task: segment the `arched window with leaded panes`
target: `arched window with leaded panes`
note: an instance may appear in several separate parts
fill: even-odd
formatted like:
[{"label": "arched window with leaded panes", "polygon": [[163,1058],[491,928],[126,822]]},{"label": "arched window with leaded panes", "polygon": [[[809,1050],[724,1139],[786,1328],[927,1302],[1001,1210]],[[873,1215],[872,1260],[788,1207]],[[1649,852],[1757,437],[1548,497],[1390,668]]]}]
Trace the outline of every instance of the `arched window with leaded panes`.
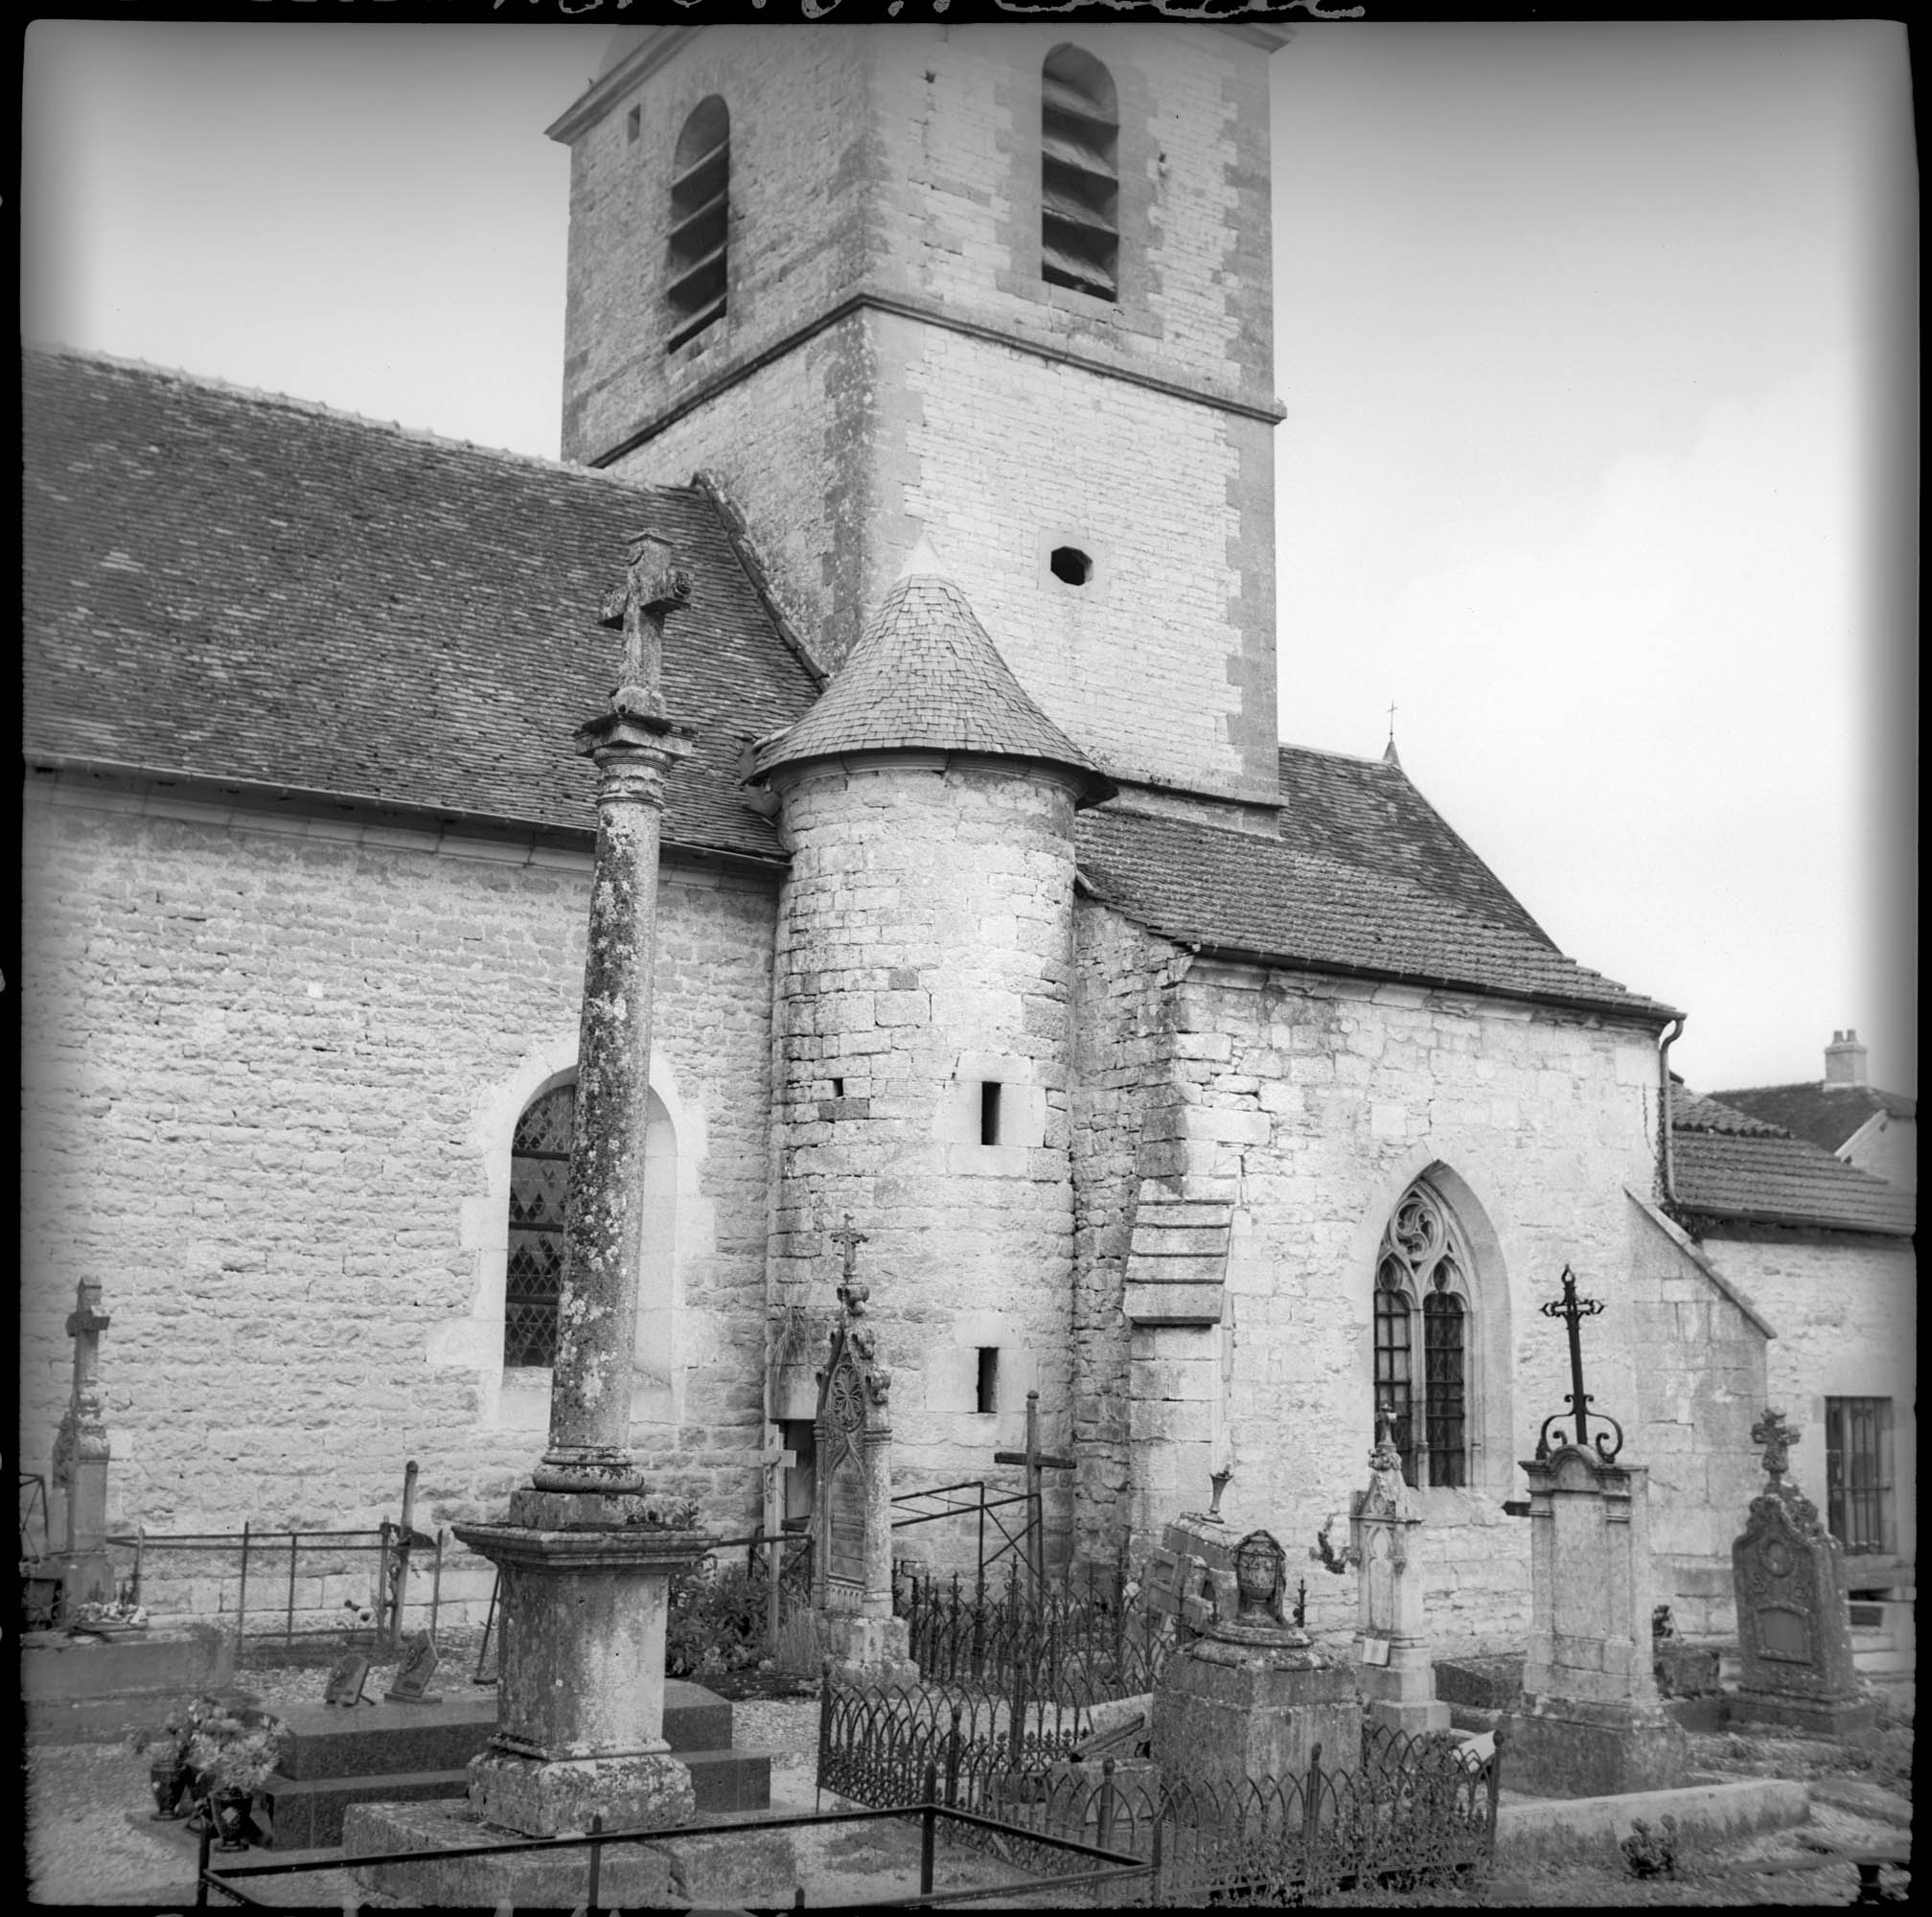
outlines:
[{"label": "arched window with leaded panes", "polygon": [[564,1261],[565,1207],[575,1102],[575,1081],[567,1081],[539,1095],[524,1110],[514,1132],[508,1213],[503,1361],[506,1368],[548,1368],[554,1360],[559,1295]]},{"label": "arched window with leaded panes", "polygon": [[1419,1180],[1403,1194],[1388,1223],[1378,1253],[1374,1298],[1375,1400],[1392,1415],[1406,1477],[1416,1487],[1462,1487],[1471,1483],[1472,1420],[1472,1296],[1469,1257],[1447,1206],[1427,1182]]}]

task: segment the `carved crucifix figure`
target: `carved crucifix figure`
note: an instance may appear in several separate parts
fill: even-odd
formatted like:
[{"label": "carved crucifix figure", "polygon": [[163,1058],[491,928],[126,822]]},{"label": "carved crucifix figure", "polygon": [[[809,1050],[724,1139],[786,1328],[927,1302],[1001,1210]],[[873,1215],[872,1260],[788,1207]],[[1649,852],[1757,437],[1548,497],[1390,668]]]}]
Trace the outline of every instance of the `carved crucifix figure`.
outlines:
[{"label": "carved crucifix figure", "polygon": [[605,627],[623,631],[625,643],[618,685],[611,694],[612,709],[641,718],[657,719],[665,716],[662,683],[663,631],[667,614],[688,603],[691,588],[688,574],[673,565],[671,543],[648,533],[632,540],[624,583],[607,595],[599,620]]},{"label": "carved crucifix figure", "polygon": [[855,1229],[849,1213],[841,1229],[834,1229],[827,1236],[841,1246],[842,1256],[840,1282],[836,1292],[849,1315],[856,1317],[863,1313],[870,1287],[859,1280],[857,1274],[857,1248],[869,1240],[867,1235]]}]

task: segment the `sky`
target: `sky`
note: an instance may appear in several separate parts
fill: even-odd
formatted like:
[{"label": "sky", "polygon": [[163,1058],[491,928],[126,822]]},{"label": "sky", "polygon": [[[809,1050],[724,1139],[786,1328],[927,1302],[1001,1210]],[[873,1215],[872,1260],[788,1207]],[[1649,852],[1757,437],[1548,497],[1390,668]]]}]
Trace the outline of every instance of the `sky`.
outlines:
[{"label": "sky", "polygon": [[[1906,36],[1882,21],[1751,25],[1307,25],[1271,62],[1274,111],[1280,733],[1292,742],[1374,756],[1392,728],[1407,774],[1575,958],[1690,1014],[1671,1062],[1702,1091],[1819,1077],[1832,1032],[1853,1027],[1871,1049],[1872,1082],[1916,1096],[1916,212]],[[24,92],[23,329],[31,336],[188,370],[486,445],[557,455],[568,155],[541,133],[595,72],[610,25],[201,25],[40,20],[28,30]]]}]

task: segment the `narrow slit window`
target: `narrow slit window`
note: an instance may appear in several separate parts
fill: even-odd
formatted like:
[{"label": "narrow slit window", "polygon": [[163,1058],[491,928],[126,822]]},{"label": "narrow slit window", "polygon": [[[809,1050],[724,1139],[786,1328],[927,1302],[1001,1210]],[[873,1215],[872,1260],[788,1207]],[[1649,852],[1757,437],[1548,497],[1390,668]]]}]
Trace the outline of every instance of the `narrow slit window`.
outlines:
[{"label": "narrow slit window", "polygon": [[999,1348],[978,1348],[976,1387],[976,1409],[978,1414],[990,1414],[997,1411],[999,1354]]},{"label": "narrow slit window", "polygon": [[835,1077],[831,1080],[832,1092],[832,1097],[836,1098],[842,1098],[845,1095],[845,1080],[841,1077]]},{"label": "narrow slit window", "polygon": [[994,1145],[1000,1143],[1001,1084],[989,1081],[982,1084],[980,1101],[980,1142],[982,1145]]},{"label": "narrow slit window", "polygon": [[723,100],[715,95],[704,100],[688,117],[677,146],[671,190],[668,283],[671,327],[667,352],[692,340],[724,316],[726,311],[729,192],[729,115]]},{"label": "narrow slit window", "polygon": [[1072,45],[1061,45],[1046,58],[1042,79],[1042,277],[1049,284],[1073,289],[1112,302],[1117,298],[1118,237],[1118,124],[1116,87],[1105,65]]}]

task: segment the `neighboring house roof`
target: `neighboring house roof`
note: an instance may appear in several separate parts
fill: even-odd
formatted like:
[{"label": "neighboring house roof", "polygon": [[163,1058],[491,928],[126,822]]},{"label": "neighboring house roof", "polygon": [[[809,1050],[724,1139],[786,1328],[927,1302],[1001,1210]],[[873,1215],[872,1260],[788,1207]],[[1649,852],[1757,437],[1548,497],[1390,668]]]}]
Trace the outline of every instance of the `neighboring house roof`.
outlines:
[{"label": "neighboring house roof", "polygon": [[1482,860],[1432,807],[1394,760],[1366,759],[1286,745],[1279,750],[1279,783],[1285,811],[1282,836],[1300,850],[1408,880],[1425,891],[1527,934],[1553,949],[1553,942]]},{"label": "neighboring house roof", "polygon": [[605,708],[622,646],[596,614],[624,571],[627,539],[645,528],[668,540],[694,583],[690,604],[668,620],[664,678],[670,716],[696,728],[695,751],[670,776],[665,839],[686,848],[782,858],[773,825],[748,803],[738,761],[748,739],[794,720],[816,697],[813,678],[782,641],[714,508],[701,491],[638,489],[580,469],[482,450],[184,376],[81,356],[34,351],[24,357],[25,747],[27,755],[139,767],[145,773],[259,783],[585,831],[594,830],[594,768],[572,748],[575,728]]},{"label": "neighboring house roof", "polygon": [[1790,1134],[1835,1153],[1876,1115],[1916,1120],[1916,1099],[1863,1085],[1830,1084],[1815,1080],[1803,1083],[1728,1091],[1714,1095],[1733,1107],[1771,1122]]},{"label": "neighboring house roof", "polygon": [[1083,804],[1109,797],[1115,790],[1072,741],[1041,711],[1011,672],[958,586],[939,573],[923,543],[915,566],[892,587],[812,710],[779,736],[761,742],[754,758],[754,774],[760,776],[782,766],[854,752],[907,749],[969,752],[1046,761],[1083,774]]},{"label": "neighboring house roof", "polygon": [[[1673,1011],[1568,959],[1518,915],[1502,913],[1489,896],[1492,878],[1459,895],[1450,881],[1451,861],[1428,861],[1426,883],[1412,875],[1416,849],[1404,824],[1385,844],[1366,829],[1352,838],[1353,861],[1332,856],[1320,834],[1316,850],[1302,847],[1293,805],[1283,813],[1279,841],[1251,832],[1106,808],[1083,815],[1078,825],[1079,865],[1098,894],[1125,915],[1175,941],[1284,963],[1589,1008],[1660,1024]],[[1339,756],[1322,777],[1339,780],[1383,768]],[[1406,812],[1411,822],[1427,807]]]},{"label": "neighboring house roof", "polygon": [[1712,1222],[1754,1223],[1852,1231],[1910,1236],[1916,1229],[1916,1202],[1909,1193],[1843,1163],[1819,1144],[1792,1137],[1763,1120],[1672,1086],[1672,1160],[1674,1197],[1682,1212]]}]

